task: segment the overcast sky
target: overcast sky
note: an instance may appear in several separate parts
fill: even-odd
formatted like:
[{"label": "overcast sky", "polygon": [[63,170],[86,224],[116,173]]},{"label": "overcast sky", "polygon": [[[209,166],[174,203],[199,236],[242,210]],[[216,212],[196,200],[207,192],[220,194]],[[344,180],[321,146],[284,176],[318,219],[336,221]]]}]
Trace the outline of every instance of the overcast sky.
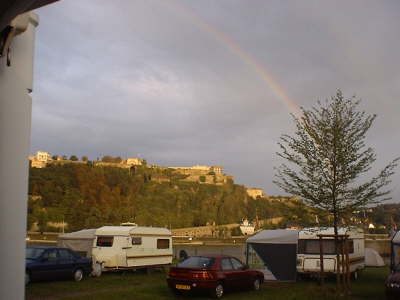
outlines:
[{"label": "overcast sky", "polygon": [[[319,99],[330,98],[339,87],[346,96],[356,95],[363,100],[361,109],[379,115],[366,140],[376,151],[378,158],[374,172],[400,154],[399,114],[400,110],[400,1],[264,1],[204,0],[200,1],[150,0],[133,1],[64,0],[37,10],[41,22],[37,29],[31,153],[42,150],[61,155],[87,155],[92,159],[106,155],[146,158],[149,163],[165,166],[222,165],[227,173],[233,175],[237,183],[263,188],[267,195],[284,194],[272,182],[275,167],[280,163],[275,154],[280,135],[294,131],[290,113],[294,110],[284,100],[278,86],[298,106],[309,108]],[[393,201],[400,201],[400,169],[390,187],[393,191]]]}]

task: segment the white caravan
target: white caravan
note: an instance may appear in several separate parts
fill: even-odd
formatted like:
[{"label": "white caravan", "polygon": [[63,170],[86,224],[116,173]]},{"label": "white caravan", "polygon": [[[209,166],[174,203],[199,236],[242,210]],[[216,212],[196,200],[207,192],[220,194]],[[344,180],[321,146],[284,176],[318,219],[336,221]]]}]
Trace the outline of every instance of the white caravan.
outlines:
[{"label": "white caravan", "polygon": [[[317,228],[306,228],[300,231],[298,238],[297,272],[301,274],[310,274],[310,275],[320,272],[320,243],[318,235],[333,235],[334,231],[333,227]],[[348,234],[349,246],[349,253],[350,271],[356,279],[359,271],[365,268],[365,251],[364,234],[362,230],[355,227],[350,227],[348,228],[338,228],[338,234],[341,235]],[[324,272],[331,273],[336,273],[336,259],[334,237],[325,237],[323,240],[323,256]]]},{"label": "white caravan", "polygon": [[165,228],[130,226],[104,226],[96,230],[92,253],[95,261],[102,265],[103,270],[112,269],[137,268],[153,266],[159,266],[171,264],[173,255],[171,232]]}]

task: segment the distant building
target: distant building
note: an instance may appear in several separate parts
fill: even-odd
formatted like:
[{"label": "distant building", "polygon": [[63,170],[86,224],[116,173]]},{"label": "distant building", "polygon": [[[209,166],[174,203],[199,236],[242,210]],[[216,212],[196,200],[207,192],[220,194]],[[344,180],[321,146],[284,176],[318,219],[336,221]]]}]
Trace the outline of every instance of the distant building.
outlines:
[{"label": "distant building", "polygon": [[247,188],[246,191],[249,196],[255,199],[256,198],[259,196],[260,197],[264,196],[263,195],[263,190],[258,188]]},{"label": "distant building", "polygon": [[214,166],[198,165],[194,165],[196,166],[186,167],[188,166],[178,167],[168,167],[168,168],[177,170],[178,171],[185,172],[192,171],[199,172],[203,174],[208,174],[209,172],[213,172],[216,174],[223,174],[223,167],[221,166]]},{"label": "distant building", "polygon": [[35,157],[37,161],[46,162],[52,159],[51,156],[51,154],[47,152],[39,151],[38,151],[35,156]]},{"label": "distant building", "polygon": [[212,171],[216,174],[223,174],[223,167],[221,166],[211,166],[210,171]]},{"label": "distant building", "polygon": [[169,167],[167,168],[178,170],[194,170],[206,172],[210,171],[210,167],[209,166],[195,165],[196,166],[186,167],[188,166],[176,167]]},{"label": "distant building", "polygon": [[196,165],[191,167],[190,167],[187,169],[198,170],[209,171],[210,169],[210,167],[208,166],[200,165]]},{"label": "distant building", "polygon": [[142,160],[140,158],[136,158],[136,157],[134,158],[129,158],[126,160],[126,164],[129,165],[133,166],[134,165],[142,165]]},{"label": "distant building", "polygon": [[31,164],[31,167],[40,168],[42,168],[46,166],[47,162],[51,161],[52,160],[51,155],[50,153],[42,151],[39,151],[35,154],[37,155],[32,155],[28,156],[28,158]]}]

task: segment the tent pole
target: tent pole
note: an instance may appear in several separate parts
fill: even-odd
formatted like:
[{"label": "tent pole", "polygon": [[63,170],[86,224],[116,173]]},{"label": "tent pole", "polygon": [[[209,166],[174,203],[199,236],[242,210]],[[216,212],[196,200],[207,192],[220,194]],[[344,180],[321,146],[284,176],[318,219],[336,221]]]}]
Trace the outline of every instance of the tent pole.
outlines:
[{"label": "tent pole", "polygon": [[250,264],[249,263],[249,245],[247,242],[246,247],[246,265]]},{"label": "tent pole", "polygon": [[323,240],[322,236],[319,236],[320,260],[320,284],[321,286],[324,285],[324,267],[323,250]]}]

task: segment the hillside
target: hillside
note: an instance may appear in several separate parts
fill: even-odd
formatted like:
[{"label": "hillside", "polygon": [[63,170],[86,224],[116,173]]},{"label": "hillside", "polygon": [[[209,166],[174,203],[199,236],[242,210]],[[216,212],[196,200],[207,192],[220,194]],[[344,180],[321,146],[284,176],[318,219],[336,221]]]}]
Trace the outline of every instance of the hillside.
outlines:
[{"label": "hillside", "polygon": [[[30,168],[29,191],[29,223],[38,222],[42,227],[48,222],[68,222],[70,230],[131,221],[143,225],[179,227],[203,225],[209,222],[227,223],[239,220],[248,214],[247,207],[242,204],[248,200],[244,187],[230,183],[220,186],[179,181],[186,176],[167,170],[161,170],[139,167],[134,172],[126,169],[111,167],[93,167],[89,164],[65,164],[63,165],[53,165],[40,169]],[[150,180],[153,178],[168,177],[170,182],[157,182]]]},{"label": "hillside", "polygon": [[[244,217],[254,220],[257,216],[261,219],[286,216],[285,220],[302,220],[302,223],[311,223],[315,218],[310,215],[301,203],[288,205],[277,201],[271,201],[265,198],[254,199],[248,196],[244,186],[235,184],[231,180],[222,185],[216,185],[182,181],[186,176],[169,169],[153,169],[140,166],[135,171],[113,167],[94,167],[89,163],[86,164],[52,164],[44,168],[30,168],[29,195],[28,228],[36,221],[41,231],[49,230],[46,224],[64,222],[68,223],[68,231],[111,224],[117,225],[128,221],[150,226],[166,226],[172,228],[199,226],[209,224],[223,224],[239,222]],[[168,178],[168,182],[160,182],[158,178]]]}]

